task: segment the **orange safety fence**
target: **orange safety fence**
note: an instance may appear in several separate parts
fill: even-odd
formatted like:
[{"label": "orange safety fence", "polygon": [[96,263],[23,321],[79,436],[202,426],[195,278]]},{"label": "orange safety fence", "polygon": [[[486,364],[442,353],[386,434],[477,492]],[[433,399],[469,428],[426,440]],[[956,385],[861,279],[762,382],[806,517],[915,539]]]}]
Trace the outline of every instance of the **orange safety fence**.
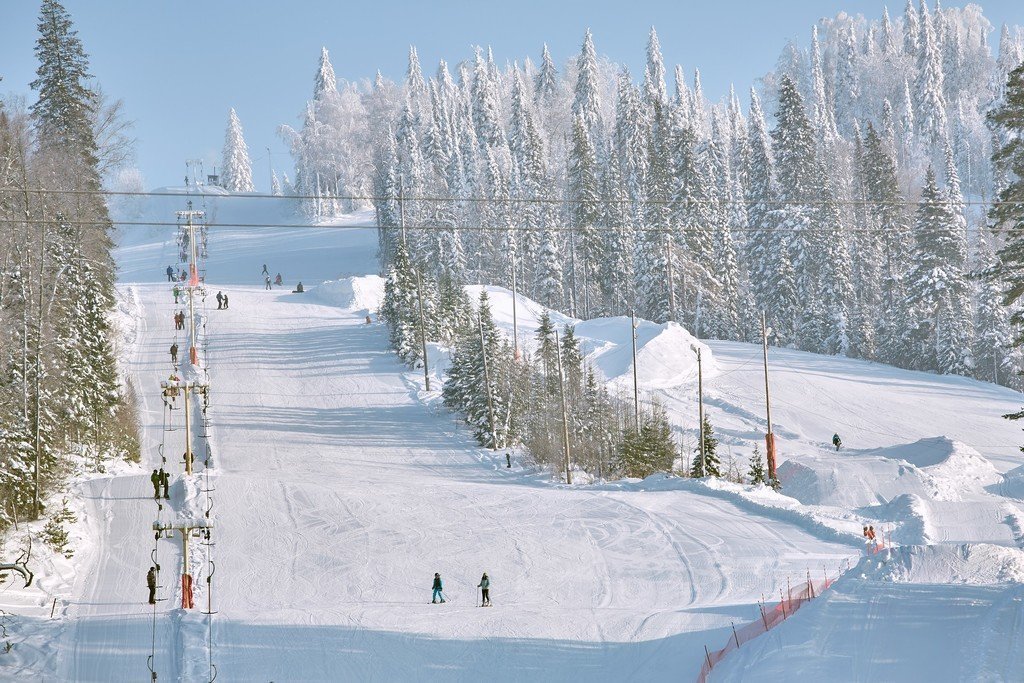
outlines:
[{"label": "orange safety fence", "polygon": [[713,668],[729,653],[737,649],[743,644],[767,632],[789,617],[802,606],[819,595],[833,584],[835,580],[827,577],[820,581],[814,582],[808,573],[807,579],[796,586],[789,585],[788,590],[780,590],[780,601],[771,606],[763,600],[759,602],[760,618],[739,628],[733,627],[731,636],[725,647],[713,652],[709,651],[705,645],[705,656],[698,679],[698,683],[704,683]]}]

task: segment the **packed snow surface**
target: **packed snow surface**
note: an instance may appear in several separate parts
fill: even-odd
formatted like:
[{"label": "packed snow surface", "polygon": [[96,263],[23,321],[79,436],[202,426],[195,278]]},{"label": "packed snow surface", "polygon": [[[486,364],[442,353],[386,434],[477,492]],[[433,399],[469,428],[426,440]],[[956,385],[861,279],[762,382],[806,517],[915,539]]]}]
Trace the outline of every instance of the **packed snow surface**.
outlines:
[{"label": "packed snow surface", "polygon": [[[711,675],[717,679],[885,680],[1020,679],[1024,674],[1020,640],[1024,477],[1016,447],[1021,432],[998,416],[1019,408],[1020,394],[971,380],[909,372],[861,361],[771,348],[772,417],[779,444],[783,491],[654,475],[646,480],[562,486],[521,459],[483,451],[423,383],[422,371],[402,367],[387,347],[386,328],[364,321],[381,297],[375,230],[346,228],[370,220],[367,212],[316,229],[253,227],[297,222],[285,200],[206,198],[211,218],[207,286],[230,295],[230,309],[206,308],[210,392],[209,471],[200,462],[198,479],[181,476],[181,414],[165,433],[158,383],[170,373],[173,301],[162,270],[178,260],[172,227],[127,228],[119,247],[123,367],[139,391],[144,444],[142,466],[121,466],[74,484],[82,502],[74,563],[55,559],[31,589],[5,583],[0,608],[18,612],[15,654],[0,655],[0,679],[97,681],[145,679],[151,647],[160,680],[204,680],[212,660],[221,680],[681,680],[696,677],[707,647],[720,648],[736,625],[758,618],[757,602],[810,572],[834,575],[851,556],[854,567],[833,588],[777,629],[734,652]],[[685,445],[696,445],[696,348],[701,350],[706,404],[724,458],[741,470],[766,429],[760,345],[696,340],[681,326],[638,321],[636,373],[644,400],[663,402]],[[156,543],[162,586],[156,613],[145,602],[145,573],[154,558],[153,521],[212,519],[213,617],[180,608],[181,545],[178,537]],[[632,395],[632,334],[628,317],[578,321],[555,312],[555,325],[574,324],[590,361],[617,391]],[[172,473],[172,500],[158,512],[148,479],[163,441]],[[858,561],[861,525],[871,523],[906,548]],[[528,352],[543,307],[520,296],[516,303],[518,340]],[[134,208],[140,221],[170,221],[188,197],[182,194]],[[499,327],[512,336],[511,292],[487,287]],[[195,546],[196,608],[207,608],[205,547]],[[490,575],[494,608],[475,607],[482,572]],[[433,572],[445,579],[446,604],[429,605]],[[287,285],[267,292],[261,285],[263,263]],[[444,348],[431,346],[432,372],[443,373]],[[830,447],[832,433],[842,434],[843,450]]]}]

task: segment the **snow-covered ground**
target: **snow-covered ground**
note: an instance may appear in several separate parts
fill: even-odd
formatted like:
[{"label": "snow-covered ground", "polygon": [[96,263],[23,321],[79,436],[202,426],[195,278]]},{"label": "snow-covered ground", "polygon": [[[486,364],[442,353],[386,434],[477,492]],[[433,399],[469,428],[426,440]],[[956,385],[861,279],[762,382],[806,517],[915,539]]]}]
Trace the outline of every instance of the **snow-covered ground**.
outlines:
[{"label": "snow-covered ground", "polygon": [[[1014,679],[1024,675],[1019,649],[1024,530],[1024,470],[1017,471],[1019,428],[998,417],[1020,407],[1021,395],[993,385],[772,348],[773,419],[780,443],[784,495],[725,483],[711,484],[663,477],[567,487],[518,462],[484,451],[388,349],[385,328],[363,320],[381,294],[379,278],[346,277],[377,272],[375,230],[212,227],[207,272],[210,292],[229,292],[230,310],[208,312],[214,561],[213,618],[179,609],[180,539],[158,541],[162,592],[155,619],[144,598],[157,512],[148,479],[163,435],[159,381],[168,377],[173,304],[162,270],[178,256],[171,228],[139,228],[124,235],[119,253],[124,318],[133,322],[123,355],[126,370],[141,389],[144,430],[143,464],[77,482],[83,500],[76,565],[28,590],[4,584],[0,609],[19,607],[13,654],[0,655],[0,678],[97,681],[143,679],[150,649],[161,680],[205,680],[211,655],[220,680],[680,680],[696,678],[707,647],[720,648],[736,625],[758,618],[757,600],[810,573],[833,575],[848,557],[856,567],[831,590],[780,627],[729,656],[711,678],[866,680],[975,678]],[[761,348],[751,344],[696,341],[682,328],[639,321],[638,372],[646,397],[656,394],[691,444],[696,423],[696,363],[691,344],[703,344],[706,402],[724,453],[731,450],[741,466],[765,428]],[[631,387],[630,321],[621,318],[580,322],[577,331],[596,366],[614,386]],[[216,221],[294,223],[281,200],[218,199]],[[857,564],[861,523],[890,528],[900,544],[971,544],[907,548]],[[176,478],[167,516],[200,494],[195,483]],[[541,309],[520,298],[519,337],[528,344]],[[511,334],[510,293],[489,287],[498,323]],[[143,218],[170,221],[183,202],[170,197],[144,209]],[[491,577],[494,609],[476,609],[476,585],[485,570]],[[267,292],[259,285],[263,262],[290,287]],[[441,572],[449,602],[429,604],[432,573]],[[207,606],[202,545],[197,574],[197,608]],[[166,433],[173,474],[183,431]],[[981,629],[985,647],[961,658],[971,633]],[[837,430],[846,445],[838,454],[827,445]],[[298,279],[312,289],[302,296],[289,291]],[[59,598],[55,619],[48,619],[52,597]],[[365,225],[368,213],[346,221]]]}]

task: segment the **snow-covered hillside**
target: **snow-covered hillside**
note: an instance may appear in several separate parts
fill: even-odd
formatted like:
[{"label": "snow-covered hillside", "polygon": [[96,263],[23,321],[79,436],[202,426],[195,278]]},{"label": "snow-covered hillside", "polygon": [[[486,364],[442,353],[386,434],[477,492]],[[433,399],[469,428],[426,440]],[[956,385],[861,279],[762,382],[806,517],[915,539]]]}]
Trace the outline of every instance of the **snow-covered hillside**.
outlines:
[{"label": "snow-covered hillside", "polygon": [[[739,485],[668,478],[564,486],[521,461],[478,448],[457,420],[388,349],[386,329],[364,321],[381,292],[377,272],[375,230],[213,227],[209,236],[208,286],[230,293],[229,311],[207,311],[214,535],[213,617],[178,609],[179,545],[159,541],[163,577],[156,619],[144,599],[156,511],[148,478],[164,435],[158,382],[170,372],[173,300],[162,271],[177,255],[171,228],[132,230],[118,248],[124,316],[129,322],[123,365],[142,393],[143,464],[75,484],[83,499],[77,573],[24,590],[7,584],[0,606],[20,606],[13,655],[0,656],[0,677],[92,681],[145,679],[150,648],[161,680],[203,680],[211,658],[221,680],[684,680],[696,677],[708,648],[722,647],[735,625],[758,619],[757,601],[812,573],[833,575],[850,558],[855,570],[778,629],[742,647],[711,678],[879,680],[961,677],[1020,678],[1024,664],[1016,655],[995,661],[1000,648],[1014,650],[1020,613],[1024,531],[1024,476],[1016,470],[1019,429],[998,416],[1019,408],[1020,395],[994,385],[779,349],[770,350],[774,424],[780,439],[784,495]],[[691,445],[696,424],[696,369],[691,344],[703,344],[706,402],[714,428],[741,464],[764,432],[764,388],[759,345],[696,340],[680,326],[639,322],[638,374],[645,400],[657,395]],[[576,331],[607,381],[632,389],[629,319],[580,321]],[[215,223],[292,222],[282,199],[217,199]],[[968,544],[876,555],[858,565],[860,525],[891,529],[897,543]],[[306,294],[259,286],[262,264],[310,287]],[[541,308],[523,298],[517,307],[521,340],[528,345]],[[156,201],[142,214],[150,221],[172,221],[186,198]],[[511,294],[491,286],[495,319],[511,335]],[[985,644],[974,657],[952,664],[972,629],[983,629]],[[494,609],[475,608],[482,572],[491,575]],[[433,572],[444,577],[448,603],[429,605]],[[827,443],[837,430],[846,445],[838,454]],[[181,451],[181,431],[168,434],[172,454]]]}]

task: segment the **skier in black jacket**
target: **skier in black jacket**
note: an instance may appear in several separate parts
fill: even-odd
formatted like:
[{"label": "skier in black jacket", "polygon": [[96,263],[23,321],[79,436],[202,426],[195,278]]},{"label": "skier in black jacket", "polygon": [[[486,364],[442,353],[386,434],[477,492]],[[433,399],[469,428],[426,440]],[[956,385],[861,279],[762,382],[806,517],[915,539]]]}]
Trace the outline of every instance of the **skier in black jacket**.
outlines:
[{"label": "skier in black jacket", "polygon": [[156,568],[151,566],[147,574],[147,584],[149,591],[148,603],[152,605],[156,605],[156,590],[157,586],[156,579]]},{"label": "skier in black jacket", "polygon": [[154,469],[152,473],[150,478],[152,483],[154,487],[154,498],[160,498],[160,486],[161,482],[160,475],[157,469]]},{"label": "skier in black jacket", "polygon": [[482,576],[481,582],[478,586],[481,590],[481,606],[491,606],[491,602],[489,596],[489,579],[486,571]]},{"label": "skier in black jacket", "polygon": [[432,600],[432,604],[436,604],[440,599],[440,603],[446,603],[442,593],[443,589],[443,585],[439,573],[435,573],[432,586],[433,595]]}]

